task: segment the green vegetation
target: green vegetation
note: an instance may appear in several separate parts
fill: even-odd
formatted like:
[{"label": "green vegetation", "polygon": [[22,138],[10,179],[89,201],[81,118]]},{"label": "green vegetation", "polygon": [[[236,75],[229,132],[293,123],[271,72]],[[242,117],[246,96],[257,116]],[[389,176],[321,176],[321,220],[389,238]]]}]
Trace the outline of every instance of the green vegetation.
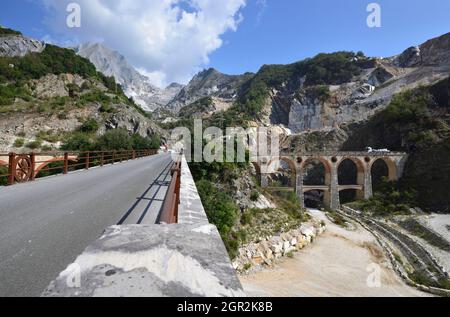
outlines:
[{"label": "green vegetation", "polygon": [[399,222],[400,226],[408,231],[414,235],[419,237],[423,239],[432,245],[444,251],[450,250],[450,243],[437,234],[430,230],[414,219],[409,219]]},{"label": "green vegetation", "polygon": [[[79,56],[72,50],[59,47],[47,44],[46,47],[42,53],[32,53],[22,57],[0,57],[0,106],[5,105],[11,105],[17,97],[29,102],[33,99],[30,92],[26,89],[24,84],[33,79],[38,79],[48,74],[77,74],[88,80],[83,83],[82,88],[70,83],[66,87],[69,92],[69,98],[61,99],[59,103],[43,103],[38,106],[38,111],[43,113],[56,109],[62,109],[71,98],[77,106],[82,107],[89,103],[96,102],[100,103],[103,111],[109,113],[114,112],[111,107],[111,103],[117,103],[121,102],[133,108],[143,115],[150,118],[151,116],[140,107],[135,104],[133,100],[126,97],[120,85],[116,83],[114,78],[105,76],[96,70],[95,66],[87,59]],[[93,90],[83,94],[81,93],[94,87],[88,82],[100,82],[107,88],[107,92],[100,91],[94,88]],[[14,31],[0,28],[0,37],[2,33],[9,34]],[[117,95],[113,100],[107,93]],[[8,112],[7,109],[0,109],[1,112]]]},{"label": "green vegetation", "polygon": [[182,108],[179,113],[179,117],[184,118],[189,118],[193,116],[198,116],[208,112],[212,110],[214,110],[214,108],[212,108],[213,103],[213,99],[210,97],[205,97],[187,106]]},{"label": "green vegetation", "polygon": [[131,150],[154,149],[159,148],[161,143],[159,136],[155,135],[150,138],[145,138],[137,134],[131,135],[124,129],[108,130],[104,135],[98,136],[92,133],[80,132],[80,131],[73,133],[67,137],[61,148],[62,150],[71,151],[110,151],[114,150],[118,151],[123,150]]},{"label": "green vegetation", "polygon": [[[190,163],[190,167],[197,185],[198,191],[210,222],[217,226],[222,238],[229,253],[232,258],[236,257],[239,246],[246,241],[243,240],[244,236],[235,227],[239,219],[239,209],[233,199],[231,193],[227,189],[232,180],[239,178],[242,171],[248,167],[248,163],[223,163],[217,162],[209,163],[203,162],[201,163]],[[223,188],[216,185],[214,184],[221,184]]]},{"label": "green vegetation", "polygon": [[[0,176],[0,186],[3,186],[7,185],[8,181],[8,178],[5,176]],[[8,174],[8,168],[4,166],[0,166],[0,175],[4,175]]]},{"label": "green vegetation", "polygon": [[41,148],[42,144],[42,140],[38,139],[38,140],[33,141],[26,144],[26,147],[33,150]]},{"label": "green vegetation", "polygon": [[0,82],[19,81],[34,79],[38,79],[48,74],[56,74],[56,75],[68,73],[77,74],[85,78],[95,78],[104,83],[105,85],[110,83],[108,79],[103,75],[97,72],[94,65],[86,59],[79,56],[72,50],[62,48],[52,45],[47,45],[45,49],[42,53],[33,53],[29,54],[24,57],[8,57],[0,58]]},{"label": "green vegetation", "polygon": [[260,195],[259,191],[255,190],[254,190],[251,192],[250,199],[254,202],[258,201],[259,197],[260,199]]},{"label": "green vegetation", "polygon": [[22,138],[17,138],[19,139],[16,139],[13,145],[16,148],[20,148],[24,146],[25,142],[26,141]]},{"label": "green vegetation", "polygon": [[14,83],[16,84],[0,84],[0,106],[10,105],[13,104],[16,98],[19,98],[24,100],[27,101],[31,100],[31,94],[29,90],[25,88],[22,84],[18,83]]},{"label": "green vegetation", "polygon": [[239,100],[231,112],[244,114],[246,120],[253,120],[259,117],[269,95],[269,88],[280,88],[283,83],[299,83],[301,78],[306,76],[305,87],[313,87],[310,92],[316,95],[317,98],[324,100],[329,97],[329,92],[326,86],[331,85],[339,85],[350,81],[354,76],[359,75],[369,60],[362,53],[344,52],[338,52],[330,54],[320,54],[313,58],[289,65],[267,65],[263,66],[253,79],[246,84],[240,94]]},{"label": "green vegetation", "polygon": [[386,217],[384,216],[403,215],[410,214],[410,206],[416,205],[417,193],[411,190],[402,190],[397,182],[390,182],[387,178],[383,178],[382,183],[379,187],[378,190],[370,200],[364,201],[360,201],[348,204],[349,206],[360,210],[371,215]]},{"label": "green vegetation", "polygon": [[230,196],[223,191],[219,191],[212,183],[203,179],[196,183],[200,195],[202,199],[202,202],[210,222],[216,225],[220,233],[230,255],[233,259],[237,254],[237,250],[239,246],[239,241],[237,241],[235,232],[232,231],[233,226],[234,227],[238,217],[238,208]]},{"label": "green vegetation", "polygon": [[347,223],[346,219],[340,214],[338,212],[330,210],[329,211],[328,209],[327,214],[334,224],[345,228],[348,226]]},{"label": "green vegetation", "polygon": [[15,35],[22,35],[22,33],[18,31],[13,30],[8,28],[4,28],[0,26],[0,37],[4,36]]},{"label": "green vegetation", "polygon": [[441,279],[437,281],[433,280],[426,274],[422,272],[416,271],[414,272],[409,274],[410,279],[414,281],[416,284],[423,285],[440,288],[446,289],[450,289],[450,280],[446,279]]},{"label": "green vegetation", "polygon": [[80,132],[89,133],[96,133],[99,129],[100,127],[96,119],[91,118],[87,120],[86,120],[79,129]]},{"label": "green vegetation", "polygon": [[449,110],[450,98],[450,77],[434,85],[404,92],[397,95],[386,109],[378,113],[363,126],[355,129],[351,136],[344,146],[343,150],[361,149],[370,146],[376,148],[388,148],[393,151],[407,151],[409,155],[404,171],[403,176],[399,183],[399,189],[403,191],[417,191],[417,205],[426,210],[438,212],[450,212],[450,197],[448,193],[448,185],[450,181],[450,114]]}]

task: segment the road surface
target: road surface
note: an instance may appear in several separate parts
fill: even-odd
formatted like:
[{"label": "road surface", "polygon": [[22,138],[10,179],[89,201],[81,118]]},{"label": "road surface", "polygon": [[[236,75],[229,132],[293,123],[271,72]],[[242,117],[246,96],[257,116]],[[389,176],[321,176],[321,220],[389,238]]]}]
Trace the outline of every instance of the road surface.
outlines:
[{"label": "road surface", "polygon": [[0,296],[39,296],[52,280],[81,254],[84,249],[98,238],[106,227],[117,224],[155,223],[167,189],[167,183],[170,179],[171,156],[167,153],[155,156],[75,173],[48,178],[9,187],[0,187]]}]

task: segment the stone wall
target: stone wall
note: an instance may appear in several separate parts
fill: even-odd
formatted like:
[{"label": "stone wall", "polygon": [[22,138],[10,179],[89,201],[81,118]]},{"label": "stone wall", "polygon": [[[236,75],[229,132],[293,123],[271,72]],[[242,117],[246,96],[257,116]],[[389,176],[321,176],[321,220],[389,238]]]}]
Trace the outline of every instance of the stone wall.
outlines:
[{"label": "stone wall", "polygon": [[239,249],[238,256],[233,262],[233,267],[239,272],[244,272],[253,269],[263,267],[263,266],[272,267],[276,261],[284,257],[293,255],[294,252],[298,251],[311,244],[317,236],[321,235],[327,229],[322,223],[314,222],[310,222],[309,224],[304,224],[300,227],[283,234],[276,236],[269,237],[261,239],[256,243],[251,243]]}]

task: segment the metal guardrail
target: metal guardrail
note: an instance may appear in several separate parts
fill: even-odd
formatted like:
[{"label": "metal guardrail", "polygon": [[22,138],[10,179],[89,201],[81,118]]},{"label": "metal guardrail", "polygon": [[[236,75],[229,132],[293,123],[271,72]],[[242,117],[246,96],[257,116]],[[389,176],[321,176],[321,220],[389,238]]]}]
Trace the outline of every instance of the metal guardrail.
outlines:
[{"label": "metal guardrail", "polygon": [[165,198],[160,217],[158,222],[161,224],[178,224],[178,214],[180,202],[181,173],[181,157],[175,164],[171,171],[172,175],[172,179]]},{"label": "metal guardrail", "polygon": [[116,151],[96,151],[74,152],[53,152],[20,154],[13,153],[5,154],[0,154],[0,160],[4,162],[2,166],[7,167],[7,173],[1,174],[0,178],[7,178],[7,184],[12,185],[16,183],[21,183],[35,180],[41,173],[54,175],[61,174],[67,174],[72,171],[85,169],[87,170],[93,167],[99,167],[150,156],[157,154],[157,150],[138,150]]}]

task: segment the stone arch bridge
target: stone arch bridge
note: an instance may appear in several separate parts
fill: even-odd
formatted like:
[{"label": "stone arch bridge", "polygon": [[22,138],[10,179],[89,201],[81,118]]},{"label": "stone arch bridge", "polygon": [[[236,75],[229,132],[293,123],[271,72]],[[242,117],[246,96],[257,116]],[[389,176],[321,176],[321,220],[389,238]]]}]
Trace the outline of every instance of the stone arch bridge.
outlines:
[{"label": "stone arch bridge", "polygon": [[[375,152],[371,153],[365,152],[334,152],[330,153],[318,152],[316,153],[282,154],[279,156],[269,156],[259,157],[254,164],[261,182],[261,186],[266,189],[269,185],[269,175],[275,172],[277,167],[283,162],[288,164],[292,173],[292,178],[291,182],[303,206],[304,206],[304,194],[311,191],[320,191],[324,193],[324,203],[326,207],[335,210],[340,209],[340,198],[339,193],[344,190],[356,190],[358,199],[369,199],[373,196],[372,185],[372,168],[376,161],[382,160],[386,165],[388,169],[388,176],[389,180],[394,181],[398,180],[402,175],[407,157],[407,153],[393,152]],[[315,161],[321,162],[325,169],[325,181],[323,185],[308,186],[304,184],[304,179],[305,169],[308,164]],[[348,185],[340,185],[338,177],[339,166],[346,160],[352,161],[357,169],[357,179],[356,184]]]}]

